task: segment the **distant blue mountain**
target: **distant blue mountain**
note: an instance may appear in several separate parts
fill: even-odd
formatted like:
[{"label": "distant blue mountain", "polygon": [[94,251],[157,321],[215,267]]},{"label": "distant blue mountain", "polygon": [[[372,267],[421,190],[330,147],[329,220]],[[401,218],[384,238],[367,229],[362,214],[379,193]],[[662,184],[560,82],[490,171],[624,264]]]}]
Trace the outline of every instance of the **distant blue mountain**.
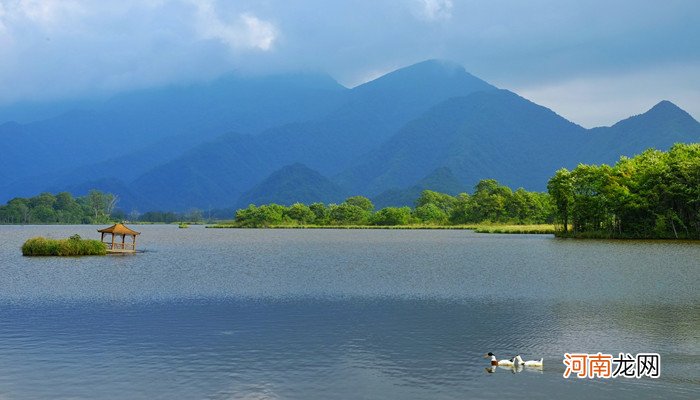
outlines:
[{"label": "distant blue mountain", "polygon": [[630,156],[640,153],[651,146],[661,150],[667,150],[673,143],[685,143],[700,142],[700,124],[689,114],[671,102],[665,100],[658,103],[645,113],[625,119],[609,127],[594,128],[590,130],[585,145],[577,156],[582,161],[593,163],[614,163],[621,155]]},{"label": "distant blue mountain", "polygon": [[401,188],[414,184],[436,168],[447,167],[465,187],[472,187],[479,179],[493,178],[504,184],[515,187],[522,186],[532,189],[541,189],[546,185],[547,177],[560,167],[575,164],[573,155],[584,138],[585,129],[568,121],[546,108],[535,104],[509,91],[498,90],[477,93],[444,101],[406,125],[357,166],[338,176],[338,181],[350,191],[376,195],[389,188]]},{"label": "distant blue mountain", "polygon": [[193,207],[204,209],[226,209],[249,202],[335,199],[340,193],[371,196],[379,206],[410,204],[424,188],[453,193],[470,189],[481,179],[494,178],[509,186],[542,191],[555,169],[586,163],[614,162],[621,154],[630,156],[650,147],[666,149],[676,142],[700,142],[700,123],[675,105],[665,100],[645,113],[606,127],[587,130],[507,90],[498,89],[466,72],[460,65],[432,59],[391,73],[349,90],[325,75],[290,75],[252,78],[226,77],[210,83],[139,91],[121,95],[100,103],[85,102],[92,108],[67,112],[51,118],[22,124],[10,122],[0,124],[0,139],[4,143],[0,159],[0,203],[17,196],[31,196],[48,189],[83,192],[93,187],[114,192],[122,198],[121,209],[185,211]]},{"label": "distant blue mountain", "polygon": [[0,162],[3,172],[0,183],[0,202],[14,195],[29,195],[57,181],[66,184],[101,178],[114,178],[125,181],[131,181],[145,172],[181,154],[189,148],[230,131],[257,134],[266,129],[290,122],[317,118],[336,108],[347,90],[326,75],[284,75],[258,78],[225,77],[210,83],[142,90],[117,96],[103,103],[95,103],[92,109],[70,111],[49,119],[25,124],[10,123],[0,124],[0,138],[5,148]]},{"label": "distant blue mountain", "polygon": [[395,72],[350,90],[341,104],[335,109],[319,119],[293,123],[270,129],[254,137],[247,135],[225,135],[212,142],[196,146],[183,155],[145,173],[131,184],[134,192],[142,193],[161,208],[181,208],[187,205],[226,207],[235,199],[276,170],[285,165],[301,163],[327,176],[340,172],[357,162],[366,153],[373,150],[405,124],[440,102],[458,95],[467,95],[476,91],[498,90],[451,64],[433,60],[421,63]]},{"label": "distant blue mountain", "polygon": [[416,201],[424,190],[431,190],[452,195],[472,191],[464,183],[458,179],[448,167],[439,167],[415,184],[409,187],[398,189],[388,189],[373,197],[372,200],[376,208],[379,209],[390,206],[407,206],[414,207]]},{"label": "distant blue mountain", "polygon": [[341,188],[322,175],[300,163],[280,168],[239,198],[237,204],[237,208],[244,208],[251,204],[260,205],[274,203],[284,205],[291,205],[298,202],[308,204],[315,202],[334,203],[340,203],[348,195]]}]

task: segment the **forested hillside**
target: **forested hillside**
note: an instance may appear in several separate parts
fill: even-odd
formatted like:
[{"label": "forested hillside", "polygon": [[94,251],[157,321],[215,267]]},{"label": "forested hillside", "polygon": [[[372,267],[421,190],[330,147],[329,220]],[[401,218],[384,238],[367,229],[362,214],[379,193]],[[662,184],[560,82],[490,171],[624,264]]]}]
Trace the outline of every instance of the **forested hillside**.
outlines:
[{"label": "forested hillside", "polygon": [[[191,209],[229,209],[252,202],[309,202],[311,193],[321,201],[330,201],[351,193],[371,198],[381,206],[409,206],[421,190],[432,189],[452,194],[467,192],[482,179],[495,179],[509,187],[543,191],[550,176],[559,168],[573,169],[579,164],[613,163],[621,156],[632,156],[650,148],[667,151],[674,143],[700,143],[700,122],[669,101],[662,101],[646,112],[605,128],[586,129],[510,91],[498,89],[451,62],[429,60],[391,72],[355,88],[345,88],[324,74],[306,74],[260,77],[229,76],[212,82],[145,90],[119,95],[107,101],[80,103],[90,109],[78,109],[49,118],[26,123],[0,122],[0,138],[5,143],[0,161],[0,202],[45,192],[69,192],[78,197],[93,188],[118,195],[122,212],[168,211],[185,212]],[[302,164],[318,176],[307,174],[279,174],[287,165]]]}]

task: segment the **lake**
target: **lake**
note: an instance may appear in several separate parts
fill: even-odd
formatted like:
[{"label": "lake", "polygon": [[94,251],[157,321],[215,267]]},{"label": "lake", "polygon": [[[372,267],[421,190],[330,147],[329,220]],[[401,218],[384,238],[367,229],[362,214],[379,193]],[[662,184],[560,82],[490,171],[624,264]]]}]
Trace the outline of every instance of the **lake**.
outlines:
[{"label": "lake", "polygon": [[[137,244],[146,251],[137,255],[70,258],[22,258],[19,246],[31,236],[99,238],[95,226],[0,226],[0,400],[45,398],[103,399],[428,399],[531,397],[700,399],[700,243],[567,240],[545,235],[489,235],[457,230],[250,230],[149,225],[133,227],[142,233]],[[660,353],[661,378],[563,379],[563,353]],[[544,358],[544,369],[486,371],[489,350],[504,359],[520,353],[526,360]]]}]

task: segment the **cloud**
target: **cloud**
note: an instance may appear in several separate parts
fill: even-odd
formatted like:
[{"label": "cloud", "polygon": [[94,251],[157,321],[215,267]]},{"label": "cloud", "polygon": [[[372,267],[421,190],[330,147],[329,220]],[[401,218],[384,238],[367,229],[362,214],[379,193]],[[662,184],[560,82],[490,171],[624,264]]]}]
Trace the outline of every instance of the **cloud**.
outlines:
[{"label": "cloud", "polygon": [[39,26],[44,29],[54,29],[63,25],[66,20],[73,20],[79,18],[85,14],[85,10],[80,2],[73,0],[21,0],[8,7],[9,11],[6,12],[9,17],[19,19],[23,18],[28,22]]},{"label": "cloud", "polygon": [[262,20],[251,13],[242,13],[228,23],[221,19],[217,12],[213,1],[193,1],[197,11],[196,12],[197,16],[196,27],[201,37],[205,39],[218,40],[224,43],[234,50],[245,49],[255,49],[265,51],[271,50],[278,36],[278,29],[271,22]]},{"label": "cloud", "polygon": [[696,78],[699,65],[671,65],[630,73],[623,73],[598,76],[579,77],[559,81],[512,89],[517,93],[537,103],[550,108],[564,117],[589,128],[597,126],[609,126],[627,117],[645,112],[661,100],[670,100],[696,118],[700,116],[700,81]]},{"label": "cloud", "polygon": [[418,17],[424,20],[431,22],[450,19],[452,16],[452,9],[453,5],[452,0],[418,0],[418,4],[419,8]]},{"label": "cloud", "polygon": [[504,88],[512,89],[584,125],[609,124],[629,114],[640,112],[665,97],[695,115],[700,116],[698,69],[700,65],[699,25],[700,1],[661,2],[632,0],[609,1],[513,0],[486,1],[466,0],[360,0],[348,2],[321,0],[40,0],[0,0],[0,106],[22,100],[39,100],[105,96],[125,90],[209,80],[227,73],[262,74],[308,71],[323,72],[351,86],[376,78],[378,74],[430,58],[452,59],[477,76]]},{"label": "cloud", "polygon": [[0,3],[0,41],[2,40],[3,36],[5,36],[7,31],[7,27],[5,25],[4,20],[6,16],[7,12],[3,3]]}]

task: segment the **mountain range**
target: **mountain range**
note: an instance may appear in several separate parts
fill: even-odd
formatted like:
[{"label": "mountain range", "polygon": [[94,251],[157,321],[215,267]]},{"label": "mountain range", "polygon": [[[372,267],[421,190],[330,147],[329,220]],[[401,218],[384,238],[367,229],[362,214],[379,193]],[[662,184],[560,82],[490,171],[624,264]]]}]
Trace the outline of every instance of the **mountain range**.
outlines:
[{"label": "mountain range", "polygon": [[[93,187],[119,195],[119,208],[129,211],[206,209],[240,207],[250,203],[337,202],[347,195],[369,195],[379,206],[410,205],[420,191],[428,188],[449,193],[468,192],[479,179],[494,178],[510,187],[544,191],[548,178],[560,167],[574,168],[578,163],[612,163],[622,155],[631,156],[651,147],[666,149],[676,142],[700,142],[700,122],[669,101],[662,101],[646,112],[611,126],[587,129],[570,122],[553,111],[475,77],[456,64],[432,59],[398,70],[349,90],[324,74],[300,74],[259,77],[228,76],[209,83],[158,88],[122,94],[104,102],[75,102],[81,107],[46,118],[22,123],[8,121],[0,124],[3,149],[0,159],[0,202],[45,191],[70,191],[79,196]],[[15,109],[0,110],[0,115],[10,115]]]}]

